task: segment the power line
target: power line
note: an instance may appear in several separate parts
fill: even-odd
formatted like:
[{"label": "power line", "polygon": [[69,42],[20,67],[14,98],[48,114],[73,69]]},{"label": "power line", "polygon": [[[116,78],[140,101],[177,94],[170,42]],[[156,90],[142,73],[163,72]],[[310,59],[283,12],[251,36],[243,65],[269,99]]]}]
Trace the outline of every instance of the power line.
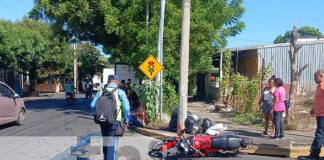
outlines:
[{"label": "power line", "polygon": [[270,42],[258,40],[242,39],[242,38],[229,37],[228,39],[231,39],[243,41],[257,42],[266,43],[272,43],[274,42]]}]

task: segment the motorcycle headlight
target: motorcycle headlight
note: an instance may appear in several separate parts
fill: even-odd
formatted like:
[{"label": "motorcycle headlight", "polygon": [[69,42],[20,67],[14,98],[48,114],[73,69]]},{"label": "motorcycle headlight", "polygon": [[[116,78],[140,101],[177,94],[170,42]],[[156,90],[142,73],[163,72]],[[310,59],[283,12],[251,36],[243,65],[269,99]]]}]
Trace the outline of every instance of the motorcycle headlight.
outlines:
[{"label": "motorcycle headlight", "polygon": [[186,142],[182,141],[182,143],[181,141],[177,147],[178,151],[186,153],[190,152],[189,151],[188,144],[187,146]]}]

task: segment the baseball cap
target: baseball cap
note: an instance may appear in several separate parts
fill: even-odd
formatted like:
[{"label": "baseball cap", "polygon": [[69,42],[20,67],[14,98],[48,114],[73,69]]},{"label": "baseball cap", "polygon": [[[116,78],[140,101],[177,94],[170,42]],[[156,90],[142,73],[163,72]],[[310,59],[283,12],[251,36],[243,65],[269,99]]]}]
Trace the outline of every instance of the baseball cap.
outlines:
[{"label": "baseball cap", "polygon": [[108,80],[119,80],[118,76],[116,75],[109,75],[108,78]]}]

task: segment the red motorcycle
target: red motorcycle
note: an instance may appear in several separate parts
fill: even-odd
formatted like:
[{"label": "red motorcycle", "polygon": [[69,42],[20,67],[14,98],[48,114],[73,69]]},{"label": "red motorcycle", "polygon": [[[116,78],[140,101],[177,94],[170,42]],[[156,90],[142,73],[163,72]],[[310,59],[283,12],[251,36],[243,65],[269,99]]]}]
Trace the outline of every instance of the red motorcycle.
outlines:
[{"label": "red motorcycle", "polygon": [[[166,156],[167,151],[173,148],[176,148],[178,152],[186,156],[195,157],[203,157],[212,155],[216,153],[220,153],[222,151],[230,151],[237,150],[240,148],[248,148],[253,147],[253,143],[252,139],[244,138],[240,137],[233,133],[228,133],[220,135],[215,136],[203,135],[199,135],[189,136],[187,139],[184,134],[186,130],[183,130],[177,133],[177,137],[168,137],[152,146],[152,152],[157,152],[161,155]],[[167,157],[162,157],[165,158]]]}]

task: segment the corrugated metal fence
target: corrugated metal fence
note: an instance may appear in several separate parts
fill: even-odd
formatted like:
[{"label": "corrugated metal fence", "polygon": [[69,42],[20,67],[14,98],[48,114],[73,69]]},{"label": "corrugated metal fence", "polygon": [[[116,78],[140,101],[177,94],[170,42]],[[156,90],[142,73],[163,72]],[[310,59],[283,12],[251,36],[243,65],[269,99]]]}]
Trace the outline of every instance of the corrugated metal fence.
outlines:
[{"label": "corrugated metal fence", "polygon": [[[298,54],[297,63],[297,67],[300,68],[304,66],[305,64],[309,64],[309,67],[305,69],[302,73],[297,90],[298,94],[305,94],[314,92],[315,86],[314,79],[313,75],[316,70],[320,69],[324,69],[324,42],[316,42],[312,43],[308,43],[302,44],[302,48],[299,50]],[[258,48],[259,58],[259,62],[264,58],[265,62],[265,65],[271,64],[271,66],[273,69],[271,75],[276,75],[276,77],[282,78],[285,84],[290,84],[290,62],[288,52],[290,50],[290,46],[288,45],[275,45],[267,47]],[[259,68],[261,64],[259,63]]]}]

